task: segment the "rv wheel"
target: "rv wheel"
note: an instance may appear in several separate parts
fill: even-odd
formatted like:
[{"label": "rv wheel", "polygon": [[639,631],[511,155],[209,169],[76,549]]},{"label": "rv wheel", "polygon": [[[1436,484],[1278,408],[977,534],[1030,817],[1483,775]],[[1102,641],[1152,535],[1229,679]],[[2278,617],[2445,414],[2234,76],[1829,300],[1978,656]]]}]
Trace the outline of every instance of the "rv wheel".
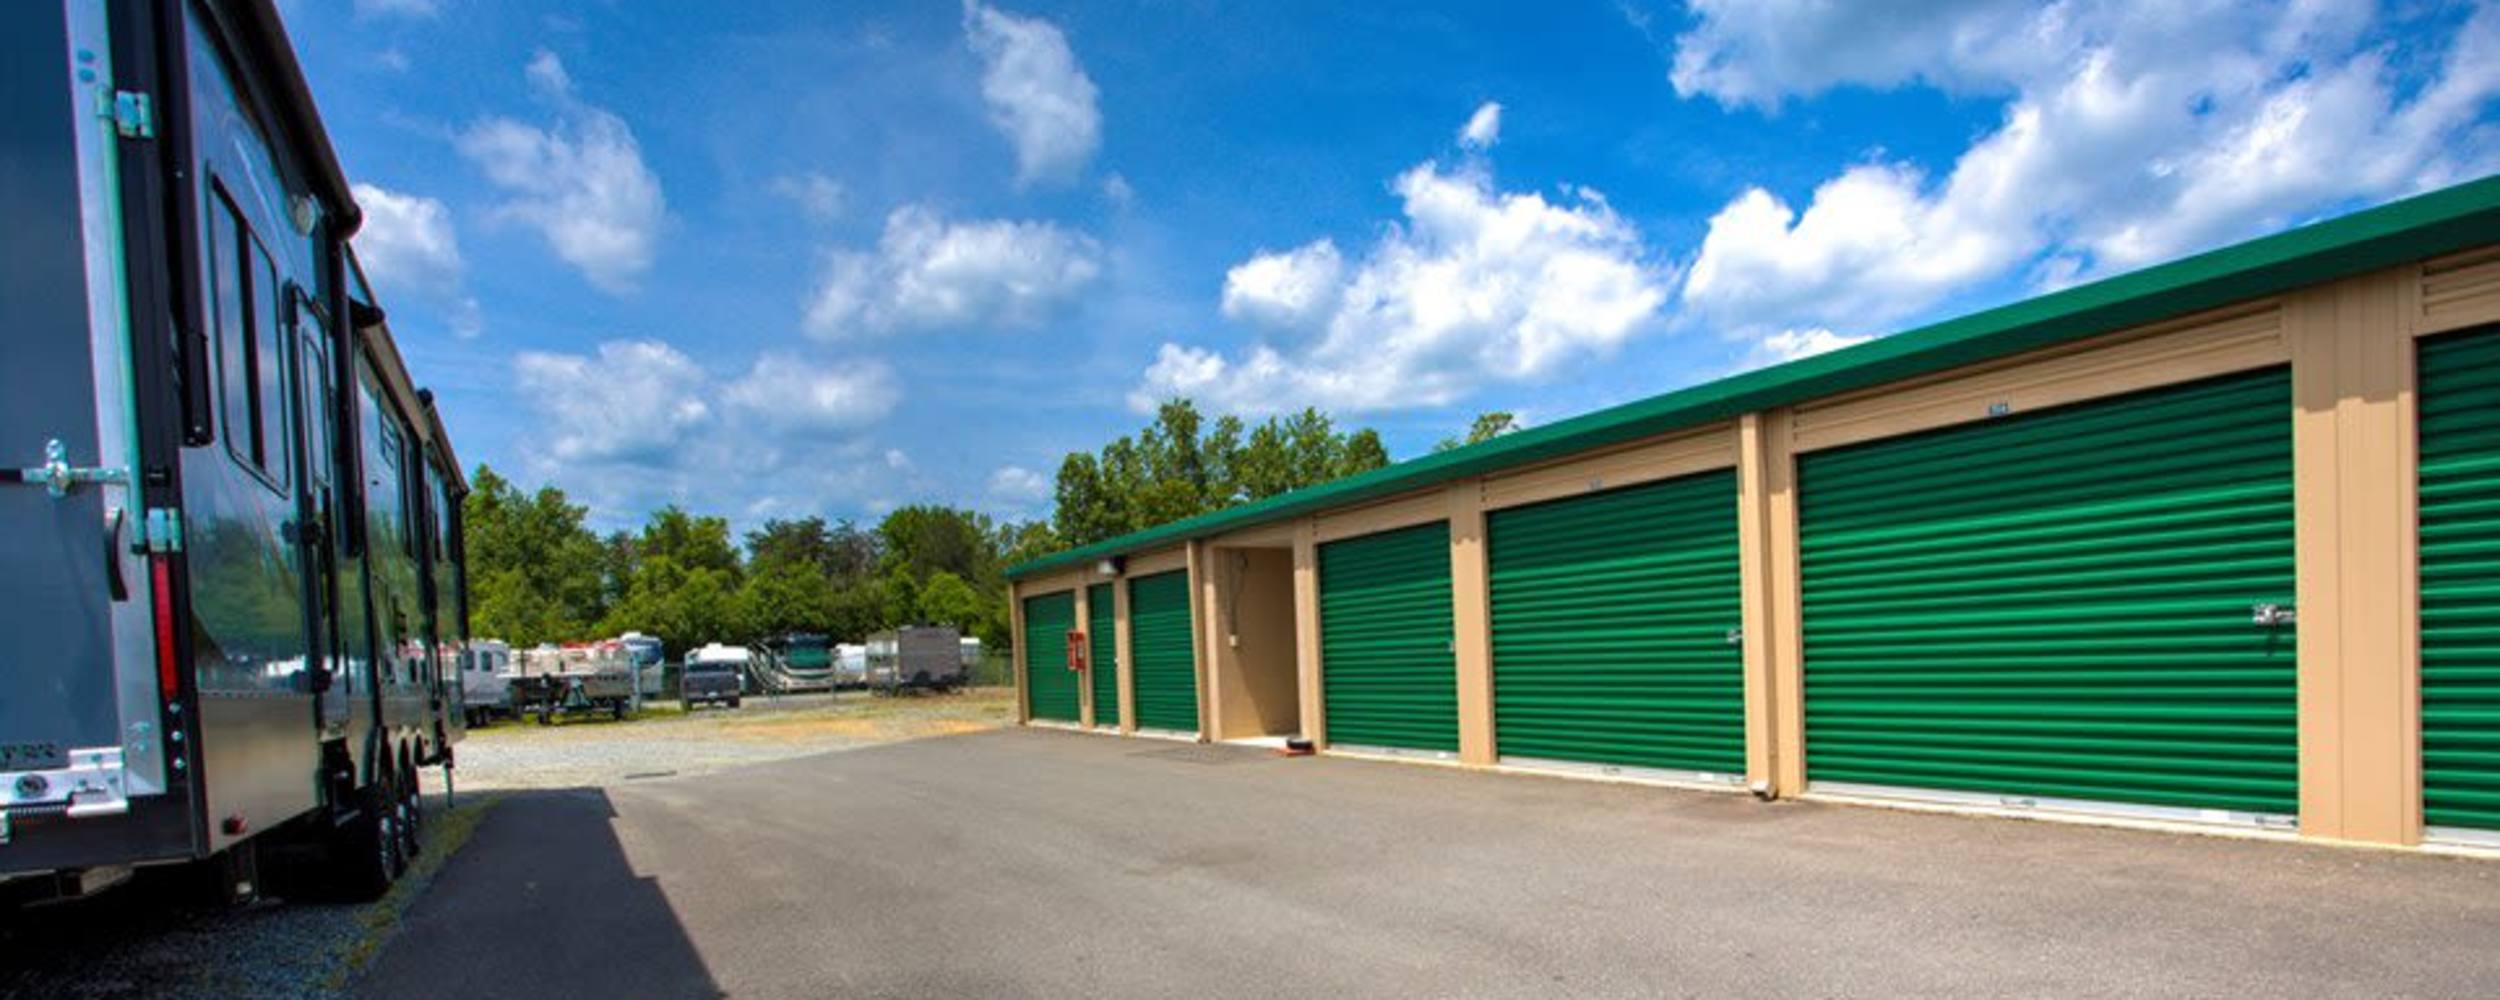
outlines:
[{"label": "rv wheel", "polygon": [[357,813],[348,823],[333,830],[326,873],[329,893],[346,901],[370,901],[386,894],[406,864],[385,777],[356,793]]},{"label": "rv wheel", "polygon": [[422,838],[421,786],[417,771],[412,768],[405,773],[398,801],[400,834],[403,842],[402,853],[405,858],[413,859],[422,853]]}]

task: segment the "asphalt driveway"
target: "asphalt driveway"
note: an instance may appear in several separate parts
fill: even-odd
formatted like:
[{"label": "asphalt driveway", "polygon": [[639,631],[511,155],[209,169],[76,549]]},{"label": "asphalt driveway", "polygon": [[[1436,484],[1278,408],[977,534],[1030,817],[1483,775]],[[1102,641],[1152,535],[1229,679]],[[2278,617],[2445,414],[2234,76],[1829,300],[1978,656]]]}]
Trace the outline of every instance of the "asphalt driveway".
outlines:
[{"label": "asphalt driveway", "polygon": [[2044,996],[2489,996],[2500,991],[2500,862],[1819,805],[1333,758],[1279,759],[1261,751],[1015,729],[590,789],[518,793],[490,814],[361,983],[367,996],[1140,997],[1927,995]]}]

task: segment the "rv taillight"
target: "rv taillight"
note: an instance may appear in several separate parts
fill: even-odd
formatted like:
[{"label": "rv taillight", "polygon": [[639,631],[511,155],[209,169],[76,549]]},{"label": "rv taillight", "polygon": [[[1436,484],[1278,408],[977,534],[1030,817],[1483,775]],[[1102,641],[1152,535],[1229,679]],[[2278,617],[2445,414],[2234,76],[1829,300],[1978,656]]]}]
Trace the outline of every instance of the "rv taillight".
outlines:
[{"label": "rv taillight", "polygon": [[156,654],[161,698],[170,702],[178,696],[177,656],[173,610],[171,604],[171,584],[169,560],[164,554],[151,557],[151,595],[155,628]]}]

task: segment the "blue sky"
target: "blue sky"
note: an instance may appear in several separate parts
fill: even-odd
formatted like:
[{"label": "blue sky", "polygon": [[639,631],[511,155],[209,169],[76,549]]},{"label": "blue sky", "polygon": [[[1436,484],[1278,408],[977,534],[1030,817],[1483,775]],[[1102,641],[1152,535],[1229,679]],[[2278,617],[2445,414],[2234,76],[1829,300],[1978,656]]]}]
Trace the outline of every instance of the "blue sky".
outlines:
[{"label": "blue sky", "polygon": [[874,516],[902,502],[956,502],[1010,517],[1043,516],[1059,458],[1135,428],[1152,400],[1178,394],[1250,418],[1311,404],[1384,432],[1395,457],[1411,457],[1491,408],[1549,421],[2491,173],[2500,162],[2500,10],[2478,4],[2119,0],[2063,3],[1573,0],[1544,4],[742,2],[706,4],[494,0],[297,0],[282,7],[369,224],[357,242],[419,382],[436,388],[463,460],[565,488],[611,528],[671,501],[750,525],[774,515]]}]

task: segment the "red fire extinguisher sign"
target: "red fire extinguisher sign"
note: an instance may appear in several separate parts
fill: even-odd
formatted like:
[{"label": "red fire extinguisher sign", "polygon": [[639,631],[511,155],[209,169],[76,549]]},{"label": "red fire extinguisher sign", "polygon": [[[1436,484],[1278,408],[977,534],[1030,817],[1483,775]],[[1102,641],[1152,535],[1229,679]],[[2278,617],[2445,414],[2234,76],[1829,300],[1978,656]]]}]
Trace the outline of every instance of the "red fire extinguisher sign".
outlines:
[{"label": "red fire extinguisher sign", "polygon": [[1085,671],[1089,665],[1088,660],[1089,644],[1086,633],[1079,631],[1070,631],[1066,633],[1067,645],[1066,663],[1070,671]]}]

